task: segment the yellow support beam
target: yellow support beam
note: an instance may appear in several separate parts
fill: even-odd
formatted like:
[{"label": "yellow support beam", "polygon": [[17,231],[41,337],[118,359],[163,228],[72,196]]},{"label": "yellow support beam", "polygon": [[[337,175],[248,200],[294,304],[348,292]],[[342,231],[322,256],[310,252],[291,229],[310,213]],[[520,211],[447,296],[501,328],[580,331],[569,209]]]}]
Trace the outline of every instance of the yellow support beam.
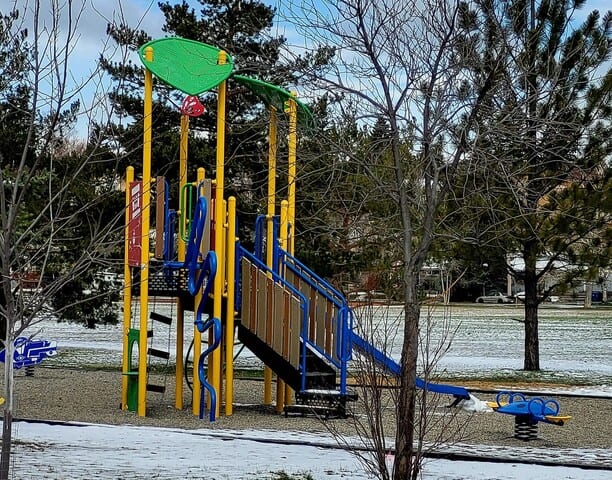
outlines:
[{"label": "yellow support beam", "polygon": [[236,249],[236,198],[231,196],[228,200],[228,217],[226,257],[227,257],[227,292],[226,315],[225,340],[225,382],[226,386],[225,391],[225,415],[230,416],[233,414],[233,364],[234,339],[235,297],[235,279]]},{"label": "yellow support beam", "polygon": [[[288,105],[289,121],[288,154],[288,206],[287,219],[289,235],[287,242],[286,250],[292,255],[294,255],[296,227],[296,188],[297,166],[297,104],[295,100],[297,92],[291,92],[292,98],[287,101]],[[291,405],[293,397],[293,390],[288,386],[285,387],[285,405]]]},{"label": "yellow support beam", "polygon": [[[226,99],[227,83],[224,81],[219,84],[217,103],[217,138],[216,161],[215,212],[214,218],[215,224],[215,249],[218,267],[214,282],[213,316],[221,320],[224,280],[224,269],[225,261],[223,239],[223,226],[225,222],[223,201],[224,197],[224,178],[225,144]],[[211,383],[216,392],[220,392],[221,362],[221,349],[215,349],[210,356],[209,368],[212,372]],[[219,51],[218,64],[223,65],[227,63],[227,54],[223,51]],[[219,415],[220,405],[217,401],[215,417]]]},{"label": "yellow support beam", "polygon": [[[145,69],[144,96],[143,139],[143,162],[142,223],[140,289],[139,358],[138,373],[138,415],[142,417],[146,416],[147,355],[148,305],[148,287],[150,255],[149,248],[151,181],[151,157],[152,135],[152,74],[149,69]],[[148,47],[145,51],[145,55],[148,61],[152,62],[154,53],[152,47]]]},{"label": "yellow support beam", "polygon": [[125,188],[126,203],[125,216],[125,230],[124,253],[124,279],[123,302],[123,345],[122,368],[123,377],[122,380],[122,389],[121,406],[123,410],[127,410],[128,384],[129,380],[127,374],[129,366],[128,349],[128,335],[131,325],[131,272],[128,259],[129,251],[129,233],[130,211],[129,207],[131,199],[130,190],[130,185],[134,179],[134,168],[130,166],[126,169]]},{"label": "yellow support beam", "polygon": [[296,215],[296,192],[297,160],[297,104],[295,100],[296,92],[291,92],[292,98],[287,101],[288,105],[289,121],[288,152],[288,221],[290,232],[287,246],[287,250],[290,254],[294,254],[295,221]]},{"label": "yellow support beam", "polygon": [[[267,220],[266,233],[266,263],[269,269],[273,269],[273,260],[274,226],[276,183],[277,140],[277,123],[276,108],[271,105],[270,110],[269,135],[268,172]],[[269,406],[272,402],[272,371],[270,367],[264,366],[264,404]]]},{"label": "yellow support beam", "polygon": [[[288,240],[287,236],[288,216],[288,201],[284,199],[281,203],[280,214],[280,236],[279,241],[281,248],[286,249]],[[281,378],[277,377],[276,406],[277,413],[282,413],[286,404],[285,400],[287,395],[286,390],[289,388]],[[283,329],[288,326],[283,325]]]},{"label": "yellow support beam", "polygon": [[[184,359],[184,307],[180,298],[177,299],[176,342],[175,399],[175,408],[180,410],[183,409],[183,395]],[[179,192],[182,192],[183,187],[186,183],[187,179],[188,146],[189,126],[189,116],[181,114],[180,133],[179,177]],[[177,246],[178,262],[184,262],[186,253],[186,245],[180,235],[178,235]],[[186,212],[179,212],[178,221],[185,226]],[[184,231],[184,228],[179,228],[179,231]]]}]

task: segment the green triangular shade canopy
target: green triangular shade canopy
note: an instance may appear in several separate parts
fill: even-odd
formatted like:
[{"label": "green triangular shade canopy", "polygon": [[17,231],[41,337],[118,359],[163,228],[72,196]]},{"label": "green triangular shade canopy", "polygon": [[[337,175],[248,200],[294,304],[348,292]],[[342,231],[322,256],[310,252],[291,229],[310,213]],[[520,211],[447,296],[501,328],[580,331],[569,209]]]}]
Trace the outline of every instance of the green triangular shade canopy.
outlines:
[{"label": "green triangular shade canopy", "polygon": [[279,87],[260,80],[240,75],[233,75],[232,79],[246,86],[258,96],[269,106],[274,106],[277,111],[284,111],[286,101],[291,98],[296,101],[298,109],[298,122],[304,127],[309,128],[313,128],[315,124],[314,118],[311,112],[306,105],[291,95],[290,92]]},{"label": "green triangular shade canopy", "polygon": [[[165,83],[189,95],[198,95],[215,87],[230,76],[233,70],[233,59],[227,54],[225,65],[218,64],[218,56],[221,49],[199,42],[183,38],[171,37],[151,41],[142,46],[138,51],[142,62],[153,74]],[[150,46],[153,50],[153,61],[147,61],[145,54],[145,49]]]}]

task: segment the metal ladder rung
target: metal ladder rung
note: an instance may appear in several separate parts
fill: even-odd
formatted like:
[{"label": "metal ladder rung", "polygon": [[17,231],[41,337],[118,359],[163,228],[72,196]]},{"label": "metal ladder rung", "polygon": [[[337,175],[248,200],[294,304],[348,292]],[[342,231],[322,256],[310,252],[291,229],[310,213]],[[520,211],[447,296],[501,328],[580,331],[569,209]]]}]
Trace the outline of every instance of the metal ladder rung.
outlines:
[{"label": "metal ladder rung", "polygon": [[172,323],[172,318],[158,313],[156,312],[151,312],[150,315],[150,319],[167,325],[171,325]]},{"label": "metal ladder rung", "polygon": [[166,387],[162,385],[147,384],[146,386],[146,390],[148,391],[160,393],[165,393],[165,391]]},{"label": "metal ladder rung", "polygon": [[147,351],[148,354],[159,358],[166,359],[166,360],[170,358],[170,353],[165,351],[160,350],[153,348],[149,348]]}]

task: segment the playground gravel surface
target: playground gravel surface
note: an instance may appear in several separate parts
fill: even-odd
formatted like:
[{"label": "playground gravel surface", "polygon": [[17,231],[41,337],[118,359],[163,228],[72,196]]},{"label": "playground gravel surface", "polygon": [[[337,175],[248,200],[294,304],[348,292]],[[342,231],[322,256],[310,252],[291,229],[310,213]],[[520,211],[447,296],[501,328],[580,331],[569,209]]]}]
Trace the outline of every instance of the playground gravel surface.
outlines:
[{"label": "playground gravel surface", "polygon": [[[282,437],[299,433],[321,436],[329,441],[335,435],[356,439],[356,423],[364,419],[360,404],[355,405],[354,418],[321,420],[310,416],[292,415],[288,417],[276,413],[273,406],[262,406],[263,382],[255,380],[236,380],[235,385],[235,406],[233,416],[222,415],[213,423],[200,419],[191,412],[189,389],[184,394],[184,411],[174,408],[174,387],[171,375],[167,377],[167,391],[165,395],[149,392],[147,417],[141,418],[134,413],[119,410],[121,374],[117,372],[64,368],[47,368],[40,366],[31,377],[19,371],[16,376],[16,407],[15,416],[19,418],[141,427],[157,427],[212,432],[244,431],[246,436],[251,436],[253,431],[277,432]],[[447,425],[443,431],[439,425],[433,426],[430,434],[426,438],[433,442],[441,441],[455,453],[488,456],[503,456],[524,461],[526,457],[537,461],[579,466],[594,466],[612,470],[612,398],[559,398],[564,413],[573,417],[564,427],[540,424],[537,441],[524,442],[513,438],[514,420],[511,416],[477,410],[472,412],[446,408],[447,399],[428,409],[433,422]],[[384,414],[387,436],[393,437],[395,421],[390,408]],[[494,399],[493,394],[479,395],[482,400]]]},{"label": "playground gravel surface", "polygon": [[[262,406],[263,384],[257,379],[236,380],[233,416],[223,415],[212,424],[191,413],[191,394],[185,387],[184,410],[174,408],[174,376],[155,372],[154,383],[166,385],[166,394],[149,392],[147,418],[119,409],[122,377],[118,369],[121,356],[120,327],[104,327],[91,331],[75,325],[58,324],[49,318],[38,325],[38,337],[57,341],[59,354],[37,366],[32,377],[21,370],[16,372],[15,417],[60,422],[56,424],[15,422],[14,478],[91,479],[138,478],[277,479],[273,472],[283,471],[304,479],[303,472],[311,472],[313,479],[370,478],[349,452],[331,449],[339,435],[350,444],[359,444],[356,423],[364,419],[362,405],[356,404],[353,418],[322,420],[311,417],[277,415],[273,406]],[[520,324],[513,319],[521,313],[513,308],[459,310],[457,334],[443,365],[447,377],[471,390],[505,389],[546,392],[544,396],[558,398],[562,414],[573,417],[564,427],[540,424],[537,441],[523,442],[513,438],[514,418],[476,408],[471,411],[446,408],[447,397],[428,407],[428,414],[436,424],[425,440],[444,444],[439,450],[455,458],[428,460],[423,478],[451,480],[555,480],[560,479],[595,480],[612,478],[612,336],[610,310],[587,314],[570,308],[547,310],[542,318],[542,374],[521,384],[511,379],[520,364]],[[383,408],[386,434],[392,440],[396,423],[391,408]],[[237,362],[240,367],[259,368],[260,364],[247,352],[242,352]],[[491,373],[500,377],[499,381],[472,381],[476,378],[491,378]],[[494,400],[493,393],[475,394],[482,400]],[[167,337],[168,348],[173,351],[172,338]],[[261,443],[262,436],[271,441]]]}]

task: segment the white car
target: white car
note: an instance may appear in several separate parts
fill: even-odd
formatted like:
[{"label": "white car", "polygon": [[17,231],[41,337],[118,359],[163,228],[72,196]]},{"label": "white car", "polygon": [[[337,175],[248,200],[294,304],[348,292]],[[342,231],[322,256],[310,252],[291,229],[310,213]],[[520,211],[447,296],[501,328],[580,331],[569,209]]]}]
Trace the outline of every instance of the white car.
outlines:
[{"label": "white car", "polygon": [[[556,303],[560,301],[559,296],[553,295],[549,295],[546,299],[547,303],[548,302]],[[515,293],[515,298],[520,301],[523,302],[525,301],[525,292],[523,291],[516,294]]]},{"label": "white car", "polygon": [[509,297],[499,292],[490,292],[486,295],[480,296],[476,298],[475,303],[495,303],[500,304],[509,303],[513,303],[513,300]]}]

